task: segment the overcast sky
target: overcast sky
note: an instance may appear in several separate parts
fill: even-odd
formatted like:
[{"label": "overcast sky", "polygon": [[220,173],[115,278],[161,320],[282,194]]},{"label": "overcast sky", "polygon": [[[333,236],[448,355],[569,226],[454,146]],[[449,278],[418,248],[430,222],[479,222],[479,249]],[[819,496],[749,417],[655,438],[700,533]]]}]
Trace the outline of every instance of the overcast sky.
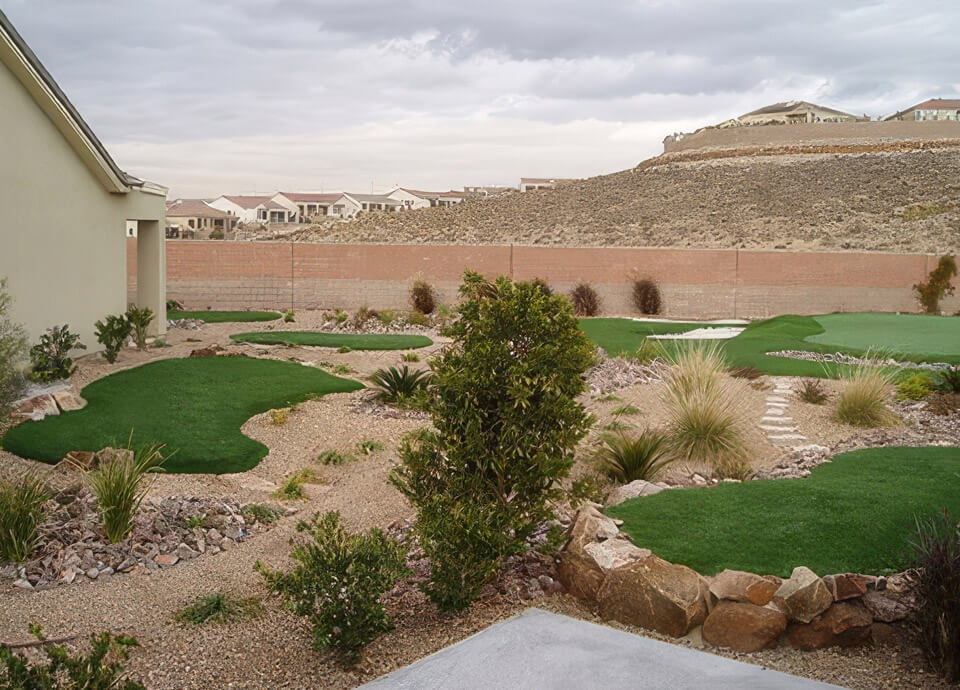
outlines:
[{"label": "overcast sky", "polygon": [[952,0],[678,0],[621,2],[590,0],[344,0],[338,3],[315,0],[3,0],[2,8],[125,170],[171,187],[171,197],[276,191],[380,191],[397,184],[431,190],[478,184],[516,184],[519,177],[583,177],[623,169],[660,152],[664,135],[721,121],[773,102],[798,98],[878,117],[927,98],[960,94],[960,4]]}]

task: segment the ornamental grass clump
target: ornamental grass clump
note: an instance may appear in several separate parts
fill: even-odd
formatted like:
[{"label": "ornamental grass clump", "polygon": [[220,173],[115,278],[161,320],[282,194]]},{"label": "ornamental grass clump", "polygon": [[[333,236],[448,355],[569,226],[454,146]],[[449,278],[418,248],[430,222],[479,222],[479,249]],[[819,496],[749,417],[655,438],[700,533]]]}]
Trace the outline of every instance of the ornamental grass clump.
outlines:
[{"label": "ornamental grass clump", "polygon": [[121,448],[116,451],[113,458],[103,462],[98,468],[87,473],[86,482],[97,498],[99,515],[107,538],[112,543],[120,542],[127,537],[132,529],[134,517],[149,488],[148,478],[161,470],[161,466],[165,459],[162,454],[163,444],[150,443],[133,450]]},{"label": "ornamental grass clump", "polygon": [[605,435],[602,439],[602,446],[597,455],[597,469],[614,482],[625,484],[636,480],[655,481],[672,460],[669,450],[669,440],[666,434],[657,430],[648,430],[634,437],[623,433]]},{"label": "ornamental grass clump", "polygon": [[314,644],[318,649],[333,648],[348,665],[354,665],[360,660],[363,648],[381,634],[392,629],[392,624],[380,600],[398,581],[409,574],[404,549],[398,542],[376,527],[363,534],[349,534],[341,527],[339,512],[329,512],[322,516],[315,513],[310,522],[300,521],[296,531],[309,538],[293,549],[291,557],[298,564],[288,572],[273,571],[258,561],[254,568],[265,578],[269,590],[281,595],[294,612],[309,619],[312,624]]},{"label": "ornamental grass clump", "polygon": [[45,505],[51,494],[45,482],[33,472],[28,472],[15,481],[0,481],[0,562],[10,562],[18,564],[27,560],[37,540],[37,531],[45,516]]},{"label": "ornamental grass clump", "polygon": [[442,610],[457,610],[469,606],[510,557],[524,552],[534,531],[553,517],[554,502],[562,498],[561,482],[574,464],[574,449],[592,422],[577,398],[584,390],[583,374],[595,361],[594,349],[579,328],[570,301],[562,295],[547,295],[536,285],[501,277],[493,282],[469,271],[460,289],[459,317],[449,329],[454,342],[430,362],[433,375],[424,404],[433,424],[401,445],[402,464],[391,474],[391,480],[418,511],[414,532],[430,563],[430,580],[423,589]]},{"label": "ornamental grass clump", "polygon": [[895,372],[889,368],[870,365],[880,363],[875,357],[868,357],[867,362],[848,369],[842,372],[840,378],[843,388],[837,397],[834,416],[837,421],[853,426],[870,428],[888,425],[895,421],[895,417],[886,405],[893,389]]}]

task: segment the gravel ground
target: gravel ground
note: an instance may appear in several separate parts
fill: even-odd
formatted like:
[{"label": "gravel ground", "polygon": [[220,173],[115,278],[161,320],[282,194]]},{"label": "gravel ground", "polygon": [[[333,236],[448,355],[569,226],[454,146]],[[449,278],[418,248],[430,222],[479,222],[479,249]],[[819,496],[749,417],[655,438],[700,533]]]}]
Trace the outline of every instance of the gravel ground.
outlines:
[{"label": "gravel ground", "polygon": [[[0,588],[0,640],[28,639],[27,624],[40,622],[49,636],[76,634],[82,637],[103,629],[135,635],[141,643],[127,667],[151,688],[246,688],[353,687],[451,644],[529,606],[509,579],[464,614],[440,614],[415,586],[399,586],[386,600],[397,629],[371,644],[358,670],[344,671],[328,655],[312,650],[309,626],[268,597],[253,564],[259,560],[273,567],[286,567],[296,520],[317,511],[339,510],[348,529],[384,526],[414,516],[410,507],[386,479],[397,458],[395,447],[399,436],[424,424],[423,418],[370,414],[363,391],[332,395],[297,406],[284,425],[271,425],[267,414],[254,417],[243,426],[243,432],[267,444],[271,453],[255,468],[239,475],[161,475],[152,488],[152,495],[232,496],[242,501],[265,501],[280,479],[302,466],[317,468],[326,483],[307,486],[308,499],[294,504],[300,513],[283,518],[276,528],[215,557],[201,557],[162,571],[139,571],[104,582],[91,582],[30,593]],[[891,643],[855,650],[826,650],[810,653],[780,648],[734,658],[855,688],[941,687],[925,669],[911,638],[896,635]],[[217,344],[246,354],[348,365],[359,379],[381,366],[399,363],[402,352],[343,353],[315,348],[256,347],[228,344],[228,334],[245,330],[270,330],[272,324],[211,324],[198,331],[171,331],[167,337],[170,347],[146,352],[124,352],[117,365],[108,365],[97,356],[83,357],[74,382],[82,385],[111,372],[160,358],[186,356],[192,349]],[[263,616],[224,626],[185,627],[171,620],[175,612],[201,595],[217,590],[265,598],[266,610]],[[618,405],[633,404],[644,412],[627,423],[660,425],[664,421],[656,384],[636,385],[617,392],[624,402],[586,401],[602,425],[612,419],[611,410]],[[338,467],[317,466],[315,455],[329,447],[348,452],[364,438],[381,441],[386,449]],[[732,378],[728,385],[737,396],[748,419],[759,419],[766,391],[753,389],[750,382]],[[812,443],[836,433],[818,410],[805,411],[793,402],[791,408]],[[568,596],[555,595],[537,604],[558,612],[594,620],[591,612]],[[751,425],[747,435],[757,463],[774,462],[777,450]],[[12,475],[28,467],[50,469],[0,451],[0,474]],[[302,311],[288,328],[308,329],[323,317]],[[441,343],[420,351],[421,357],[439,348]],[[52,482],[64,480],[53,470]]]}]

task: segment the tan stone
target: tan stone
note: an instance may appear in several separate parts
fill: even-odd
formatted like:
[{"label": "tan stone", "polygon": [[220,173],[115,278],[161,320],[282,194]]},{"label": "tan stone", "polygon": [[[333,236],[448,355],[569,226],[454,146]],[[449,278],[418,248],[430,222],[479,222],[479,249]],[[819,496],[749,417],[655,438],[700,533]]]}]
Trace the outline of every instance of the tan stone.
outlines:
[{"label": "tan stone", "polygon": [[95,465],[101,466],[119,458],[133,459],[134,455],[134,451],[129,449],[120,448],[116,449],[112,447],[105,447],[96,453]]},{"label": "tan stone", "polygon": [[897,600],[882,593],[872,591],[867,593],[860,599],[875,620],[885,623],[893,623],[907,618],[911,612],[911,608],[908,602],[904,600]]},{"label": "tan stone", "polygon": [[775,598],[781,600],[786,607],[789,619],[796,622],[809,623],[818,615],[826,610],[833,602],[833,597],[823,580],[807,567],[799,566],[793,570],[790,578],[784,581],[775,593]]},{"label": "tan stone", "polygon": [[835,601],[842,601],[863,596],[868,590],[868,585],[876,579],[868,576],[850,573],[823,576],[823,580],[833,596]]},{"label": "tan stone", "polygon": [[21,403],[11,415],[15,419],[39,421],[43,419],[47,416],[55,416],[61,413],[52,395],[48,394],[42,394],[33,397]]},{"label": "tan stone", "polygon": [[608,572],[598,594],[601,615],[607,618],[649,629],[675,637],[683,636],[692,628],[705,620],[708,612],[707,596],[709,592],[700,574],[682,565],[672,564],[652,555]]},{"label": "tan stone", "polygon": [[770,602],[781,584],[777,581],[748,572],[726,569],[712,579],[710,583],[710,590],[718,599],[752,603],[758,606],[763,606]]},{"label": "tan stone", "polygon": [[85,407],[87,403],[84,399],[70,391],[62,391],[53,394],[53,397],[60,410],[64,412],[79,410]]},{"label": "tan stone", "polygon": [[89,451],[70,451],[64,457],[62,461],[57,466],[62,469],[84,471],[92,469],[96,463],[96,453]]},{"label": "tan stone", "polygon": [[787,619],[783,614],[775,610],[748,603],[732,601],[720,601],[706,619],[703,626],[703,639],[712,645],[741,652],[754,652],[772,644],[787,627]]},{"label": "tan stone", "polygon": [[662,486],[643,480],[636,480],[627,484],[618,487],[609,494],[605,503],[608,508],[619,504],[634,498],[654,495],[664,490]]},{"label": "tan stone", "polygon": [[856,601],[844,601],[835,603],[822,615],[815,618],[812,622],[804,624],[795,623],[790,625],[787,631],[787,638],[792,646],[805,650],[809,650],[835,646],[847,647],[862,644],[870,639],[873,618],[863,605]]}]

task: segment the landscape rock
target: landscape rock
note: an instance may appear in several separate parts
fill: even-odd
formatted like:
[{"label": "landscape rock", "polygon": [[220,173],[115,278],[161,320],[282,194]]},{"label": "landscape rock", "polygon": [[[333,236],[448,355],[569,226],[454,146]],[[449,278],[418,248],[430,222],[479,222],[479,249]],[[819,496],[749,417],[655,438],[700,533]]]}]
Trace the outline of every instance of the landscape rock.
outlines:
[{"label": "landscape rock", "polygon": [[906,619],[912,612],[912,608],[907,602],[894,599],[879,592],[872,591],[867,593],[860,599],[874,620],[885,623],[892,623]]},{"label": "landscape rock", "polygon": [[578,511],[571,525],[568,541],[559,558],[558,577],[560,581],[572,595],[587,601],[594,601],[608,569],[617,564],[626,563],[641,551],[628,541],[620,538],[619,530],[613,520],[599,512],[595,504],[585,504]]},{"label": "landscape rock", "polygon": [[52,394],[42,394],[33,397],[23,402],[11,413],[11,417],[17,419],[39,421],[48,416],[55,416],[61,413]]},{"label": "landscape rock", "polygon": [[52,394],[55,401],[60,410],[64,412],[79,410],[85,407],[87,403],[84,399],[70,391],[60,391]]},{"label": "landscape rock", "polygon": [[777,578],[760,576],[749,572],[725,569],[711,580],[710,590],[718,599],[749,603],[759,606],[764,606],[770,602],[781,585],[781,581]]},{"label": "landscape rock", "polygon": [[864,605],[856,601],[842,601],[833,604],[827,611],[810,622],[805,624],[792,623],[787,630],[787,638],[792,646],[799,649],[810,650],[836,646],[848,647],[862,644],[870,639],[873,618]]},{"label": "landscape rock", "polygon": [[785,605],[790,621],[809,623],[818,615],[827,610],[833,602],[833,597],[823,580],[812,571],[804,566],[798,566],[793,571],[790,578],[781,584],[774,596]]},{"label": "landscape rock", "polygon": [[868,591],[868,587],[877,579],[868,576],[850,573],[840,574],[828,575],[823,578],[835,601],[842,601],[863,596]]},{"label": "landscape rock", "polygon": [[644,480],[636,480],[618,487],[611,492],[607,498],[605,505],[609,508],[634,498],[654,495],[664,490],[664,487]]},{"label": "landscape rock", "polygon": [[787,626],[787,618],[779,611],[750,603],[733,601],[720,601],[708,615],[703,625],[702,635],[704,640],[712,645],[741,652],[754,652],[769,646],[783,633]]},{"label": "landscape rock", "polygon": [[84,472],[94,468],[96,464],[96,453],[89,451],[69,451],[57,465],[57,468]]},{"label": "landscape rock", "polygon": [[701,575],[682,565],[672,564],[652,555],[608,572],[597,596],[601,615],[605,618],[653,630],[674,637],[681,637],[707,618],[709,590]]}]

